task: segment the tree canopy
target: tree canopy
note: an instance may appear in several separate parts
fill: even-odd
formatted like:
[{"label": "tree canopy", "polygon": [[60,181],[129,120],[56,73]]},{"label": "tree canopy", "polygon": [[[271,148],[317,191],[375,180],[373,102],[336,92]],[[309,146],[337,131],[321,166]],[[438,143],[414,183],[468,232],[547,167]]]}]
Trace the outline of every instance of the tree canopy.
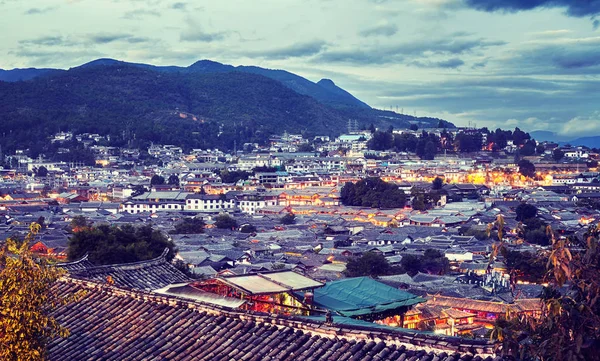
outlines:
[{"label": "tree canopy", "polygon": [[344,273],[347,277],[355,277],[366,276],[375,277],[388,274],[393,270],[386,258],[381,254],[370,252],[366,252],[360,257],[351,258],[347,263]]},{"label": "tree canopy", "polygon": [[219,214],[215,219],[215,226],[220,229],[233,229],[237,228],[237,223],[235,219],[229,215],[227,214]]},{"label": "tree canopy", "polygon": [[199,234],[204,232],[205,223],[202,219],[198,218],[193,218],[187,217],[175,225],[174,230],[171,231],[172,234]]},{"label": "tree canopy", "polygon": [[69,260],[76,260],[88,253],[88,258],[92,263],[102,265],[106,264],[127,263],[151,259],[160,256],[166,248],[170,249],[166,259],[171,260],[174,256],[175,245],[159,230],[153,229],[151,225],[137,227],[127,224],[120,226],[114,226],[103,225],[82,229],[74,233],[68,242],[67,256]]},{"label": "tree canopy", "polygon": [[30,250],[31,243],[41,227],[34,222],[30,227],[30,231],[24,241],[20,242],[9,238],[0,249],[0,359],[6,361],[42,361],[46,359],[48,344],[53,337],[68,337],[69,330],[61,326],[56,319],[51,316],[52,310],[57,307],[76,300],[81,294],[62,296],[58,294],[54,285],[60,277],[64,275],[65,271],[59,268],[50,266],[46,260],[36,258]]},{"label": "tree canopy", "polygon": [[398,186],[392,183],[388,183],[378,178],[366,178],[355,183],[347,182],[342,188],[340,195],[341,201],[344,205],[351,206],[359,206],[375,208],[403,208],[406,202],[406,194]]}]

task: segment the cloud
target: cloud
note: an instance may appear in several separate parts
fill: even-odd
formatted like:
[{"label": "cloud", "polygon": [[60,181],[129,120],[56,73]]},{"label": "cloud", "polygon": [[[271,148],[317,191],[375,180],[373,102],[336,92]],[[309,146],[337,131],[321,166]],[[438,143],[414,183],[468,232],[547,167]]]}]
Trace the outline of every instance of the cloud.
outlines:
[{"label": "cloud", "polygon": [[381,24],[363,30],[359,32],[359,35],[364,37],[377,36],[385,36],[389,37],[396,34],[398,31],[398,27],[394,24]]},{"label": "cloud", "polygon": [[187,4],[188,3],[182,2],[174,2],[170,7],[171,9],[178,10],[186,10]]},{"label": "cloud", "polygon": [[25,45],[46,46],[57,46],[66,45],[70,43],[65,39],[61,36],[45,36],[32,39],[27,39],[19,41],[19,44]]},{"label": "cloud", "polygon": [[593,22],[593,29],[596,30],[600,27],[600,20],[596,19]]},{"label": "cloud", "polygon": [[573,136],[582,135],[600,134],[600,111],[595,111],[590,114],[582,116],[577,116],[572,118],[565,122],[562,128],[561,134]]},{"label": "cloud", "polygon": [[467,38],[467,34],[451,34],[448,37],[435,39],[416,39],[413,41],[384,46],[368,47],[360,47],[360,50],[342,50],[336,49],[325,52],[318,56],[316,60],[323,62],[361,64],[376,64],[409,63],[417,61],[427,60],[433,55],[458,55],[486,48],[505,45],[505,41],[492,41],[481,38],[477,39]]},{"label": "cloud", "polygon": [[214,32],[212,33],[208,32],[204,32],[198,28],[194,29],[189,29],[185,31],[180,34],[180,41],[199,42],[204,42],[208,43],[222,40],[226,38],[229,34],[228,32]]},{"label": "cloud", "polygon": [[49,6],[51,7],[37,8],[31,8],[25,11],[24,14],[27,15],[35,15],[47,13],[55,10],[59,7],[55,6]]},{"label": "cloud", "polygon": [[423,68],[440,68],[455,69],[465,64],[464,60],[457,58],[451,58],[451,59],[439,61],[416,61],[406,64]]},{"label": "cloud", "polygon": [[465,5],[474,9],[489,12],[503,11],[506,12],[516,12],[530,10],[538,8],[566,8],[566,12],[569,16],[578,17],[594,16],[600,14],[600,0],[464,0]]},{"label": "cloud", "polygon": [[96,34],[91,34],[86,37],[87,43],[96,44],[102,45],[116,42],[125,42],[134,44],[137,43],[141,43],[150,41],[149,38],[142,37],[138,37],[131,34],[121,33],[98,33]]},{"label": "cloud", "polygon": [[247,55],[258,56],[263,58],[272,59],[283,59],[305,57],[316,55],[326,48],[327,43],[321,40],[314,40],[312,41],[295,43],[289,46],[267,50],[261,51],[254,51],[245,54]]},{"label": "cloud", "polygon": [[141,9],[137,9],[135,10],[129,11],[125,13],[122,17],[122,18],[130,20],[137,20],[150,16],[156,17],[160,17],[161,15],[158,11],[152,10]]}]

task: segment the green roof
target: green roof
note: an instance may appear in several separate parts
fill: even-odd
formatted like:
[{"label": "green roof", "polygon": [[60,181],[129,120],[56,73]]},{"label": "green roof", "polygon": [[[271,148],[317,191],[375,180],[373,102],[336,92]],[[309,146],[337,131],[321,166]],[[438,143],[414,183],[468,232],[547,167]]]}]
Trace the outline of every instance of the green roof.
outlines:
[{"label": "green roof", "polygon": [[356,278],[350,278],[326,283],[325,286],[314,291],[314,305],[337,312],[341,315],[349,317],[380,313],[404,307],[408,307],[425,301],[426,300],[415,295],[389,286],[368,277],[360,277]]}]

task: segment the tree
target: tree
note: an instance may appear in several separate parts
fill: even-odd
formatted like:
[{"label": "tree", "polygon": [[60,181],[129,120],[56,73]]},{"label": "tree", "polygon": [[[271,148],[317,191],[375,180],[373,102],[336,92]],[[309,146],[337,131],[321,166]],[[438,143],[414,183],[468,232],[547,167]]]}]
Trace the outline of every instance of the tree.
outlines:
[{"label": "tree", "polygon": [[409,255],[403,256],[401,260],[401,266],[404,271],[410,275],[413,276],[419,272],[433,274],[444,274],[448,272],[450,268],[449,261],[442,253],[437,250],[431,249],[426,249],[423,256]]},{"label": "tree", "polygon": [[541,317],[536,318],[525,317],[509,313],[497,321],[491,335],[502,343],[501,351],[503,356],[525,360],[562,360],[569,361],[584,360],[595,361],[600,360],[600,290],[600,249],[598,239],[600,232],[600,225],[595,225],[588,229],[582,240],[575,238],[556,239],[551,229],[547,229],[552,241],[552,249],[546,253],[548,260],[546,264],[546,279],[548,283],[541,296]]},{"label": "tree", "polygon": [[367,143],[368,148],[374,150],[388,150],[394,146],[394,137],[392,133],[386,132],[376,131],[371,138]]},{"label": "tree", "polygon": [[536,142],[533,140],[526,140],[521,150],[521,155],[524,156],[531,156],[535,154],[536,150]]},{"label": "tree", "polygon": [[437,128],[446,128],[446,124],[445,123],[443,120],[439,120]]},{"label": "tree", "polygon": [[219,214],[215,219],[215,226],[220,229],[233,229],[237,228],[237,224],[236,220],[227,214]]},{"label": "tree", "polygon": [[202,219],[193,217],[195,218],[185,218],[180,222],[176,224],[174,229],[169,233],[176,234],[199,234],[204,232],[205,223]]},{"label": "tree", "polygon": [[437,151],[435,143],[431,142],[433,141],[428,141],[425,145],[423,159],[428,160],[433,160],[435,157],[436,151]]},{"label": "tree", "polygon": [[434,190],[438,190],[442,189],[444,182],[442,178],[438,177],[437,177],[433,180],[432,185],[432,189]]},{"label": "tree", "polygon": [[523,159],[518,162],[519,171],[522,175],[526,177],[532,178],[534,177],[536,172],[535,167],[530,161],[526,160]]},{"label": "tree", "polygon": [[419,128],[417,124],[411,124],[409,128],[409,129],[413,131],[417,131]]},{"label": "tree", "polygon": [[521,203],[516,209],[516,220],[519,221],[523,221],[531,219],[536,217],[538,209],[533,205],[525,203]]},{"label": "tree", "polygon": [[45,259],[37,259],[30,251],[30,245],[41,228],[38,224],[33,223],[28,234],[22,244],[9,237],[0,250],[0,359],[7,361],[41,361],[46,359],[47,353],[47,347],[50,340],[56,337],[66,337],[70,334],[67,329],[61,326],[51,314],[54,308],[77,300],[83,293],[63,296],[59,294],[55,284],[66,272],[62,269],[57,267],[51,267]]},{"label": "tree", "polygon": [[48,174],[48,169],[44,166],[40,166],[36,171],[36,176],[39,177],[46,177]]},{"label": "tree", "polygon": [[388,183],[378,178],[366,178],[355,183],[347,182],[342,188],[340,195],[341,202],[345,205],[350,206],[359,206],[375,208],[403,208],[406,202],[406,196],[404,191],[400,190],[398,186],[392,183]]},{"label": "tree", "polygon": [[147,260],[160,256],[166,248],[170,249],[166,258],[170,261],[174,256],[176,246],[159,230],[153,229],[151,225],[137,227],[128,224],[120,226],[114,226],[103,225],[82,229],[74,233],[68,242],[67,254],[69,260],[76,260],[88,254],[89,260],[95,264],[106,264],[127,263]]},{"label": "tree", "polygon": [[312,152],[314,151],[314,147],[311,144],[305,143],[298,145],[298,152]]},{"label": "tree", "polygon": [[290,225],[295,223],[295,216],[293,213],[289,213],[281,217],[280,222],[285,225]]},{"label": "tree", "polygon": [[545,153],[545,149],[546,150],[544,145],[542,144],[538,144],[536,147],[536,153],[539,155],[541,155]]},{"label": "tree", "polygon": [[161,185],[165,184],[165,180],[164,177],[157,175],[153,175],[153,176],[151,179],[151,185]]},{"label": "tree", "polygon": [[559,148],[555,148],[557,149],[554,149],[552,155],[553,159],[557,162],[561,160],[564,156],[564,152]]},{"label": "tree", "polygon": [[87,219],[85,216],[78,215],[80,216],[74,216],[69,225],[69,226],[72,232],[77,232],[84,229],[88,228],[91,224]]},{"label": "tree", "polygon": [[243,233],[253,233],[257,230],[255,226],[251,224],[243,224],[240,228],[240,232]]},{"label": "tree", "polygon": [[173,174],[171,175],[170,175],[167,182],[169,185],[173,185],[179,187],[180,183],[179,175]]},{"label": "tree", "polygon": [[366,276],[375,277],[388,274],[393,270],[386,258],[381,254],[370,252],[366,252],[360,257],[353,258],[348,261],[344,273],[348,277],[357,277]]},{"label": "tree", "polygon": [[372,134],[376,132],[376,129],[373,123],[371,123],[368,129],[370,132]]}]

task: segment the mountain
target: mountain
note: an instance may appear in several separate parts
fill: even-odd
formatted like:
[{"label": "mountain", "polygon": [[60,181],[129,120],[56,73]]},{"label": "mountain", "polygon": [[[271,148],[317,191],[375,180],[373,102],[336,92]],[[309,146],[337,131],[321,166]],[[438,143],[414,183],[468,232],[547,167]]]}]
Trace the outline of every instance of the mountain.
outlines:
[{"label": "mountain", "polygon": [[[420,118],[373,109],[327,79],[315,83],[286,71],[226,65],[206,60],[199,61],[186,68],[129,63],[111,59],[98,59],[68,70],[42,69],[37,73],[30,69],[28,81],[0,81],[0,117],[3,126],[0,135],[0,145],[6,150],[33,148],[41,151],[48,148],[47,137],[59,131],[90,132],[111,135],[111,144],[155,142],[191,147],[216,147],[230,149],[248,142],[266,142],[270,135],[285,131],[308,135],[337,135],[346,131],[349,120],[355,120],[361,128],[371,124],[386,129],[390,126],[397,128],[407,127],[412,123],[419,123],[421,127],[436,127],[440,120],[433,118]],[[16,79],[19,71],[4,72],[4,79]]]},{"label": "mountain", "polygon": [[10,82],[25,81],[33,79],[41,76],[59,73],[64,71],[59,69],[47,69],[41,68],[42,69],[33,68],[18,69],[6,70],[0,69],[0,81]]},{"label": "mountain", "polygon": [[600,136],[591,136],[589,137],[582,137],[573,139],[566,141],[559,142],[560,145],[564,145],[568,144],[572,146],[585,146],[591,148],[600,148]]},{"label": "mountain", "polygon": [[[129,63],[113,59],[105,58],[101,58],[82,65],[75,68],[82,68],[100,66],[129,65],[162,72],[203,73],[243,72],[256,74],[268,77],[279,82],[298,93],[310,96],[325,104],[342,107],[348,107],[371,108],[366,104],[359,100],[344,90],[336,86],[332,81],[325,79],[317,83],[313,82],[295,74],[282,70],[276,70],[268,69],[252,66],[240,66],[236,67],[208,60],[201,60],[187,67],[169,66],[158,66],[136,63]],[[33,69],[22,69],[6,70],[0,71],[0,81],[4,81],[13,82],[21,80],[30,80],[38,76],[46,74],[49,71],[61,71],[58,69]]]}]

